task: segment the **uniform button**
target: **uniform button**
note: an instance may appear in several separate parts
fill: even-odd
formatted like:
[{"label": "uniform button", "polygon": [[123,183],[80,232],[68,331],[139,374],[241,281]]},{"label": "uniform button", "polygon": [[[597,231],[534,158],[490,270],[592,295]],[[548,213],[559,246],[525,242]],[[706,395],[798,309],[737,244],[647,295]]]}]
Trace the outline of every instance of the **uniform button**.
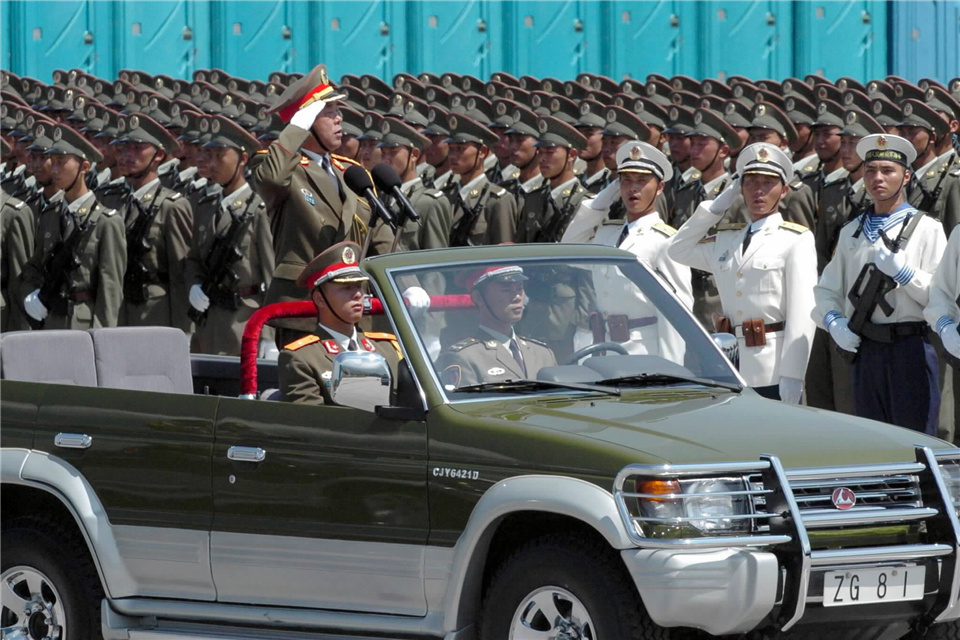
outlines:
[{"label": "uniform button", "polygon": [[743,277],[743,275],[742,271],[737,273],[737,277]]},{"label": "uniform button", "polygon": [[742,311],[737,311],[736,314],[739,317],[743,316],[742,315]]},{"label": "uniform button", "polygon": [[742,296],[742,292],[741,291],[737,291],[736,294],[737,298],[738,297]]}]

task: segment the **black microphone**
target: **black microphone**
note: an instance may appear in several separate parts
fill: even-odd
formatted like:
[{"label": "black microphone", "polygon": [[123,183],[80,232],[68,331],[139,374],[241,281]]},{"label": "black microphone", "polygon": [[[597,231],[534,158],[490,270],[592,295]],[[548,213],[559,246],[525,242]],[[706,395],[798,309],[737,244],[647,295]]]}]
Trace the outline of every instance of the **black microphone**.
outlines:
[{"label": "black microphone", "polygon": [[388,224],[395,228],[395,224],[393,216],[376,196],[373,191],[374,186],[369,176],[363,167],[356,165],[351,165],[346,170],[343,177],[347,187],[356,194],[360,194],[366,199],[375,215]]},{"label": "black microphone", "polygon": [[409,200],[401,189],[402,183],[401,179],[395,169],[390,165],[386,163],[379,163],[373,167],[371,174],[378,190],[382,192],[388,192],[392,194],[400,204],[405,214],[407,219],[412,219],[421,225],[421,218]]}]

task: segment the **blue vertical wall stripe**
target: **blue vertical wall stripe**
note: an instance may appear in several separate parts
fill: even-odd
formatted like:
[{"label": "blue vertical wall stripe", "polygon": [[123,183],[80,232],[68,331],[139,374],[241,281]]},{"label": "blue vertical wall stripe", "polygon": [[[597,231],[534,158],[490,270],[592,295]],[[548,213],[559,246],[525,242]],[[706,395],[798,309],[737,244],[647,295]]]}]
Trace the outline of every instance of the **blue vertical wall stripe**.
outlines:
[{"label": "blue vertical wall stripe", "polygon": [[[700,78],[734,74],[779,78],[821,72],[831,80],[847,75],[862,81],[894,74],[915,81],[928,76],[945,83],[960,74],[960,0],[836,0],[810,1],[658,0],[468,0],[460,3],[443,0],[325,0],[308,3],[296,0],[87,0],[47,2],[0,0],[0,65],[16,73],[48,80],[53,69],[80,67],[102,77],[113,78],[122,67],[188,78],[197,67],[220,67],[232,74],[262,79],[273,69],[304,72],[324,61],[333,75],[373,73],[389,80],[398,72],[470,73],[485,79],[494,71],[571,79],[583,71],[605,74],[618,81],[627,76],[642,79],[651,72]],[[192,30],[193,40],[183,40],[184,26]],[[140,24],[140,35],[132,33],[135,22]]]}]

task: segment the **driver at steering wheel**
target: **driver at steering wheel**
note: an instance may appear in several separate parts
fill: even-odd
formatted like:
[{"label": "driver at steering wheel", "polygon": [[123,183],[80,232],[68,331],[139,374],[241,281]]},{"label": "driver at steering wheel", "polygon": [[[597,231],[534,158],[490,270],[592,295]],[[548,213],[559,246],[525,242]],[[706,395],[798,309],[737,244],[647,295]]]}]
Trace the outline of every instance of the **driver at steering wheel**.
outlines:
[{"label": "driver at steering wheel", "polygon": [[536,378],[541,368],[557,364],[554,354],[544,343],[530,338],[517,336],[513,327],[522,318],[525,305],[524,282],[528,280],[520,266],[509,265],[477,269],[464,274],[463,282],[479,312],[479,326],[477,335],[458,342],[441,353],[437,361],[437,368],[441,373],[441,382],[447,390],[480,383]]}]

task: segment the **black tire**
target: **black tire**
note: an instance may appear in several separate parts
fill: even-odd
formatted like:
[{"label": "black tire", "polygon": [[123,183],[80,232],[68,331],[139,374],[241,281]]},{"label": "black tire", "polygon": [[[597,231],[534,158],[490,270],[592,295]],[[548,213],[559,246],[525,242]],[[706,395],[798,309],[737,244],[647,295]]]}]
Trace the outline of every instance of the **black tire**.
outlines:
[{"label": "black tire", "polygon": [[[104,597],[100,581],[85,544],[72,530],[48,519],[36,517],[24,517],[4,524],[0,541],[0,570],[5,578],[11,577],[18,585],[15,589],[19,596],[28,598],[26,580],[16,578],[24,570],[35,577],[41,575],[46,586],[41,590],[45,602],[54,602],[58,618],[62,614],[63,620],[55,620],[66,627],[66,635],[61,634],[61,640],[97,640],[102,638],[100,615],[101,602]],[[3,626],[19,626],[27,616],[3,608],[0,612]],[[39,619],[33,624],[42,624]]]},{"label": "black tire", "polygon": [[924,636],[914,632],[909,633],[900,640],[960,640],[960,621],[955,620],[941,624],[933,625]]},{"label": "black tire", "polygon": [[[557,534],[544,537],[522,546],[505,560],[496,571],[485,594],[479,621],[479,636],[481,640],[509,640],[514,617],[537,590],[545,587],[558,588],[579,600],[592,622],[591,632],[583,636],[584,640],[666,640],[672,637],[669,630],[656,626],[649,618],[621,558],[614,550],[591,539],[575,535]],[[531,621],[548,624],[542,616]]]}]

